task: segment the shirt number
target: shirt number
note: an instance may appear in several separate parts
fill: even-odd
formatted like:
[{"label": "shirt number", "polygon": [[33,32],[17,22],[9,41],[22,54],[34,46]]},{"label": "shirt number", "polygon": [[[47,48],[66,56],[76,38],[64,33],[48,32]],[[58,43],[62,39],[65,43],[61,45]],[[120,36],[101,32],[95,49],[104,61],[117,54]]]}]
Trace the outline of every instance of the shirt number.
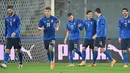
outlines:
[{"label": "shirt number", "polygon": [[50,23],[47,23],[47,27],[50,27]]}]

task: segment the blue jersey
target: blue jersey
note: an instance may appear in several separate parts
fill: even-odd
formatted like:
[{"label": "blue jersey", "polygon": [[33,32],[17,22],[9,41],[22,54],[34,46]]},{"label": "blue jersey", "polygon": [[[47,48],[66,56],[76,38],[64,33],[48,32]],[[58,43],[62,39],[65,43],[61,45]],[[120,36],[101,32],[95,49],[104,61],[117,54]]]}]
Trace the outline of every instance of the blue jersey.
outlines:
[{"label": "blue jersey", "polygon": [[82,20],[74,18],[75,19],[71,22],[72,21],[67,21],[67,22],[66,26],[68,31],[69,31],[69,40],[75,40],[80,38],[80,31],[78,25],[78,24],[82,24],[84,22]]},{"label": "blue jersey", "polygon": [[59,19],[55,16],[51,16],[48,18],[45,16],[43,16],[40,20],[38,24],[39,28],[40,27],[44,26],[44,40],[46,40],[55,39],[56,37],[55,27],[56,25],[59,21]]},{"label": "blue jersey", "polygon": [[20,38],[20,34],[21,22],[20,17],[15,14],[12,16],[7,16],[5,19],[5,37],[8,38],[12,38],[11,35],[14,31],[16,34],[13,38]]},{"label": "blue jersey", "polygon": [[92,38],[96,33],[96,20],[94,19],[88,20],[90,19],[86,19],[83,23],[83,28],[84,26],[86,31],[85,38],[89,39],[93,39]]},{"label": "blue jersey", "polygon": [[96,31],[97,37],[106,37],[106,20],[104,16],[102,15],[100,16],[99,17],[97,21],[97,26]]},{"label": "blue jersey", "polygon": [[118,25],[119,28],[118,33],[118,37],[121,38],[130,38],[130,16],[127,18],[122,17],[124,18],[120,18]]}]

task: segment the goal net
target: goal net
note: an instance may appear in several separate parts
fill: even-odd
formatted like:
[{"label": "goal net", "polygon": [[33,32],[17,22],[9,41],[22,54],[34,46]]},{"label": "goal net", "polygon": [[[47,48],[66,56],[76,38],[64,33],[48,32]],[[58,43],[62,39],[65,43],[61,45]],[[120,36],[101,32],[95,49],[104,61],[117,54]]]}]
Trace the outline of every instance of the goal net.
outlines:
[{"label": "goal net", "polygon": [[[21,17],[22,25],[21,31],[22,43],[22,50],[24,55],[23,57],[23,61],[26,62],[47,62],[48,60],[46,53],[46,50],[44,48],[44,42],[42,40],[43,35],[42,34],[37,28],[37,24],[40,18],[44,15],[44,11],[45,7],[49,6],[50,8],[51,6],[51,0],[0,0],[0,26],[1,32],[0,30],[0,35],[1,41],[4,34],[4,22],[5,18],[7,15],[7,6],[10,5],[14,6],[15,13]],[[10,58],[11,62],[16,62],[17,58],[17,54],[15,54],[15,50],[13,48],[11,51]],[[0,61],[3,61],[4,57],[4,45],[0,45]]]}]

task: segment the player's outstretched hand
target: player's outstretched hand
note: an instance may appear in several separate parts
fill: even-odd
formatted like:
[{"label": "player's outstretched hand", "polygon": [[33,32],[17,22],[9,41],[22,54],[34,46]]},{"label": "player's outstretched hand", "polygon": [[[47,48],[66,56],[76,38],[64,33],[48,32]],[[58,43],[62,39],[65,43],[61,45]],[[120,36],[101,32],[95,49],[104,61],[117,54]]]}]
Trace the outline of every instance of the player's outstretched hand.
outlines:
[{"label": "player's outstretched hand", "polygon": [[67,39],[64,39],[64,44],[67,44]]},{"label": "player's outstretched hand", "polygon": [[7,38],[8,37],[4,37],[3,40],[6,40]]},{"label": "player's outstretched hand", "polygon": [[81,24],[78,24],[79,29],[81,26]]},{"label": "player's outstretched hand", "polygon": [[91,38],[96,39],[97,35],[96,33],[95,35]]},{"label": "player's outstretched hand", "polygon": [[118,38],[119,43],[121,43],[121,38]]},{"label": "player's outstretched hand", "polygon": [[44,27],[38,27],[39,30],[44,31]]},{"label": "player's outstretched hand", "polygon": [[11,37],[15,37],[16,33],[14,31],[11,35]]},{"label": "player's outstretched hand", "polygon": [[58,31],[59,29],[60,28],[55,28],[55,31]]}]

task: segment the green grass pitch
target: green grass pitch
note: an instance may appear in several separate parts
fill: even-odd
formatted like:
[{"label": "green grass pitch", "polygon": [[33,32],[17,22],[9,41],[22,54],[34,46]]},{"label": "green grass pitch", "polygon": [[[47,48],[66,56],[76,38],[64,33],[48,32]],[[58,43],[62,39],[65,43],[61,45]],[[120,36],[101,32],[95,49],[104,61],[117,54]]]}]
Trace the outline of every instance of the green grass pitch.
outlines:
[{"label": "green grass pitch", "polygon": [[18,68],[18,64],[14,63],[10,63],[9,65],[8,63],[8,67],[9,68],[5,69],[0,68],[0,73],[130,73],[130,69],[129,67],[127,68],[123,68],[123,63],[119,63],[115,64],[115,65],[114,67],[110,67],[110,64],[108,63],[97,63],[97,66],[95,67],[87,67],[88,63],[86,66],[80,67],[78,66],[78,62],[77,64],[76,62],[74,67],[69,67],[65,66],[68,64],[66,63],[56,63],[56,66],[54,70],[50,70],[49,67],[50,67],[48,63],[24,63],[24,67],[21,69]]}]

